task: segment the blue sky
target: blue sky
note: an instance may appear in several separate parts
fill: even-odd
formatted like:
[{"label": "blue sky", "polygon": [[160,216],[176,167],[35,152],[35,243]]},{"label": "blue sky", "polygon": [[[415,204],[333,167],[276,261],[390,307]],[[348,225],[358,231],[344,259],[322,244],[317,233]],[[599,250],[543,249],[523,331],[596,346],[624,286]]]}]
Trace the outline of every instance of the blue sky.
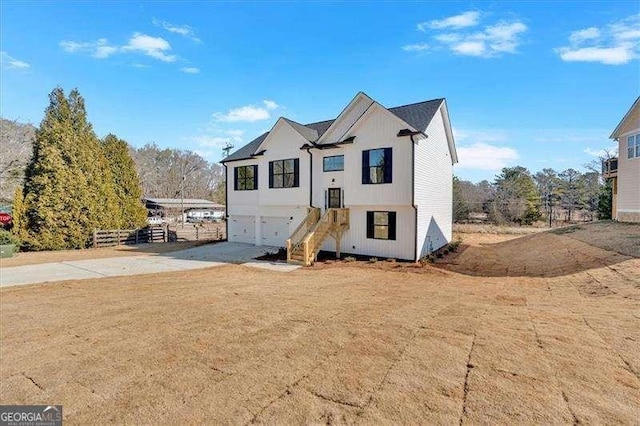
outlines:
[{"label": "blue sky", "polygon": [[222,146],[231,141],[237,148],[271,127],[280,115],[304,123],[334,118],[359,90],[389,107],[440,97],[447,98],[460,158],[455,173],[466,180],[492,179],[501,167],[519,164],[535,171],[548,166],[556,169],[579,168],[601,150],[614,144],[607,138],[640,92],[640,5],[639,1],[537,2],[237,2],[21,2],[6,0],[1,3],[1,116],[37,125],[42,118],[48,94],[57,84],[68,90],[77,87],[86,100],[90,119],[99,137],[112,132],[137,147],[153,141],[161,146],[195,150],[213,162],[222,158]]}]

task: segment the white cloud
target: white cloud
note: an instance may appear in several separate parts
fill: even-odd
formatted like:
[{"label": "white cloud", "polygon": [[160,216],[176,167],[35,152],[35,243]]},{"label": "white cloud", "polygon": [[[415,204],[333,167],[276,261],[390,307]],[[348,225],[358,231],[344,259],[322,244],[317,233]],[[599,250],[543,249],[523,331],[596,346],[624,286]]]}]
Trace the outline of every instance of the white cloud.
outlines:
[{"label": "white cloud", "polygon": [[[500,21],[484,25],[481,29],[470,29],[479,25],[482,16],[481,12],[465,12],[465,13],[438,21],[434,21],[418,24],[418,28],[426,33],[428,29],[433,30],[432,39],[438,42],[433,48],[446,48],[457,55],[487,58],[498,57],[507,53],[512,54],[517,53],[517,49],[522,42],[521,37],[528,29],[524,23],[518,20]],[[402,46],[405,51],[414,52],[426,49],[427,43]]]},{"label": "white cloud", "polygon": [[70,53],[89,53],[92,57],[100,59],[106,58],[119,51],[118,47],[110,44],[106,38],[101,38],[94,42],[61,41],[59,44],[62,49]]},{"label": "white cloud", "polygon": [[418,30],[425,32],[429,29],[441,29],[454,28],[456,29],[470,27],[478,25],[480,18],[480,12],[476,11],[468,11],[463,13],[439,20],[434,20],[427,22],[420,23],[416,26]]},{"label": "white cloud", "polygon": [[279,106],[277,103],[271,100],[263,100],[263,103],[268,110],[273,110],[278,108]]},{"label": "white cloud", "polygon": [[4,51],[0,51],[0,61],[2,64],[2,68],[13,69],[19,69],[24,70],[30,68],[30,64],[26,62],[12,57]]},{"label": "white cloud", "polygon": [[200,69],[196,67],[185,67],[181,68],[181,71],[188,74],[196,74],[200,73]]},{"label": "white cloud", "polygon": [[101,38],[93,42],[61,41],[59,44],[64,51],[71,53],[88,53],[93,57],[99,59],[104,59],[118,53],[140,53],[158,60],[166,62],[174,62],[179,58],[175,55],[169,54],[171,50],[171,46],[165,39],[158,37],[154,37],[144,34],[136,32],[131,37],[126,45],[122,46],[111,45],[106,38]]},{"label": "white cloud", "polygon": [[595,149],[588,147],[582,151],[591,156],[600,158],[601,157],[608,157],[611,155],[615,155],[617,151],[617,145],[613,145],[605,148]]},{"label": "white cloud", "polygon": [[277,103],[271,100],[264,100],[263,102],[264,106],[248,105],[233,109],[230,110],[225,113],[217,112],[213,114],[214,121],[225,122],[252,122],[264,120],[271,118],[271,112],[270,112],[280,107]]},{"label": "white cloud", "polygon": [[416,43],[418,44],[414,44],[402,46],[402,50],[410,52],[420,52],[425,51],[429,49],[429,45],[425,43]]},{"label": "white cloud", "polygon": [[468,169],[492,171],[497,171],[508,166],[521,157],[515,149],[507,147],[502,147],[482,142],[478,142],[468,146],[459,146],[457,149],[459,160],[457,167],[461,169]]},{"label": "white cloud", "polygon": [[176,55],[167,54],[171,50],[171,46],[168,41],[160,37],[154,37],[144,34],[136,32],[129,40],[128,44],[122,47],[122,51],[130,51],[139,52],[158,60],[165,62],[174,62],[178,59]]},{"label": "white cloud", "polygon": [[609,24],[603,28],[591,27],[575,31],[570,34],[567,46],[560,47],[555,50],[563,61],[572,62],[594,62],[609,65],[623,65],[640,57],[640,13]]},{"label": "white cloud", "polygon": [[188,38],[197,43],[202,43],[202,41],[196,36],[193,28],[187,25],[177,25],[164,21],[158,20],[154,18],[152,21],[153,24],[166,30],[172,33],[180,35],[184,37]]},{"label": "white cloud", "polygon": [[570,42],[578,44],[583,42],[587,40],[595,39],[599,38],[601,33],[599,29],[595,27],[591,27],[585,29],[576,31],[572,33],[569,38]]}]

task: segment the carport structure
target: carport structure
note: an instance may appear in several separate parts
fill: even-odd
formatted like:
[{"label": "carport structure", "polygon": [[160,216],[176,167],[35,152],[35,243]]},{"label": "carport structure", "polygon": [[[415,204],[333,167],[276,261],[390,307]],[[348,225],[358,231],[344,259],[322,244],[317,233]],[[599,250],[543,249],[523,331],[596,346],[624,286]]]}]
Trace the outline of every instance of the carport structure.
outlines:
[{"label": "carport structure", "polygon": [[166,218],[173,217],[180,218],[185,211],[196,209],[201,210],[222,211],[226,211],[226,205],[218,204],[208,200],[202,199],[160,198],[143,198],[143,201],[150,214],[154,216],[161,216]]}]

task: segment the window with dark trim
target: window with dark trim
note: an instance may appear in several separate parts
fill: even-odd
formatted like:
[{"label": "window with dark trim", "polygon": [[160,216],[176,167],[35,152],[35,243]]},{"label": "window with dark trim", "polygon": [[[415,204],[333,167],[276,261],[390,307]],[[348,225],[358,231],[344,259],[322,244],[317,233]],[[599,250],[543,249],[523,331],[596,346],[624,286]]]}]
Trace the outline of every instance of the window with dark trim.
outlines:
[{"label": "window with dark trim", "polygon": [[329,156],[323,158],[323,172],[340,171],[344,171],[344,155],[339,155],[337,156]]},{"label": "window with dark trim", "polygon": [[367,238],[372,239],[396,240],[396,212],[384,211],[367,211]]},{"label": "window with dark trim", "polygon": [[239,166],[234,168],[234,190],[240,191],[245,190],[258,190],[258,165],[250,165],[248,166]]},{"label": "window with dark trim", "polygon": [[269,188],[288,188],[299,187],[299,159],[294,159],[277,160],[269,162]]},{"label": "window with dark trim", "polygon": [[379,148],[381,149],[366,150],[362,152],[362,184],[375,184],[392,183],[392,148]]}]

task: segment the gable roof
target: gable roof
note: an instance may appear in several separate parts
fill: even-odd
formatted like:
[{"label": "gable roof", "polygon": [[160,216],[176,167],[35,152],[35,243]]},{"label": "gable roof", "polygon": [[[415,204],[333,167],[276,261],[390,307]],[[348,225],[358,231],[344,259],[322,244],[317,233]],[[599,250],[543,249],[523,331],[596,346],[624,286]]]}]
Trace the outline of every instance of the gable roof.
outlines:
[{"label": "gable roof", "polygon": [[[390,108],[386,109],[414,128],[419,131],[424,131],[435,115],[445,98],[438,98],[436,99]],[[322,121],[303,125],[283,117],[283,119],[304,137],[313,142],[319,139],[329,128],[336,119]],[[266,132],[228,156],[221,161],[223,163],[252,158],[270,132]]]},{"label": "gable roof", "polygon": [[619,137],[619,133],[622,128],[627,120],[627,119],[631,117],[634,110],[635,109],[640,106],[640,97],[638,97],[615,129],[610,136],[610,139],[616,139]]},{"label": "gable roof", "polygon": [[390,108],[387,109],[399,118],[419,131],[424,131],[438,110],[445,98],[439,98],[432,100]]}]

